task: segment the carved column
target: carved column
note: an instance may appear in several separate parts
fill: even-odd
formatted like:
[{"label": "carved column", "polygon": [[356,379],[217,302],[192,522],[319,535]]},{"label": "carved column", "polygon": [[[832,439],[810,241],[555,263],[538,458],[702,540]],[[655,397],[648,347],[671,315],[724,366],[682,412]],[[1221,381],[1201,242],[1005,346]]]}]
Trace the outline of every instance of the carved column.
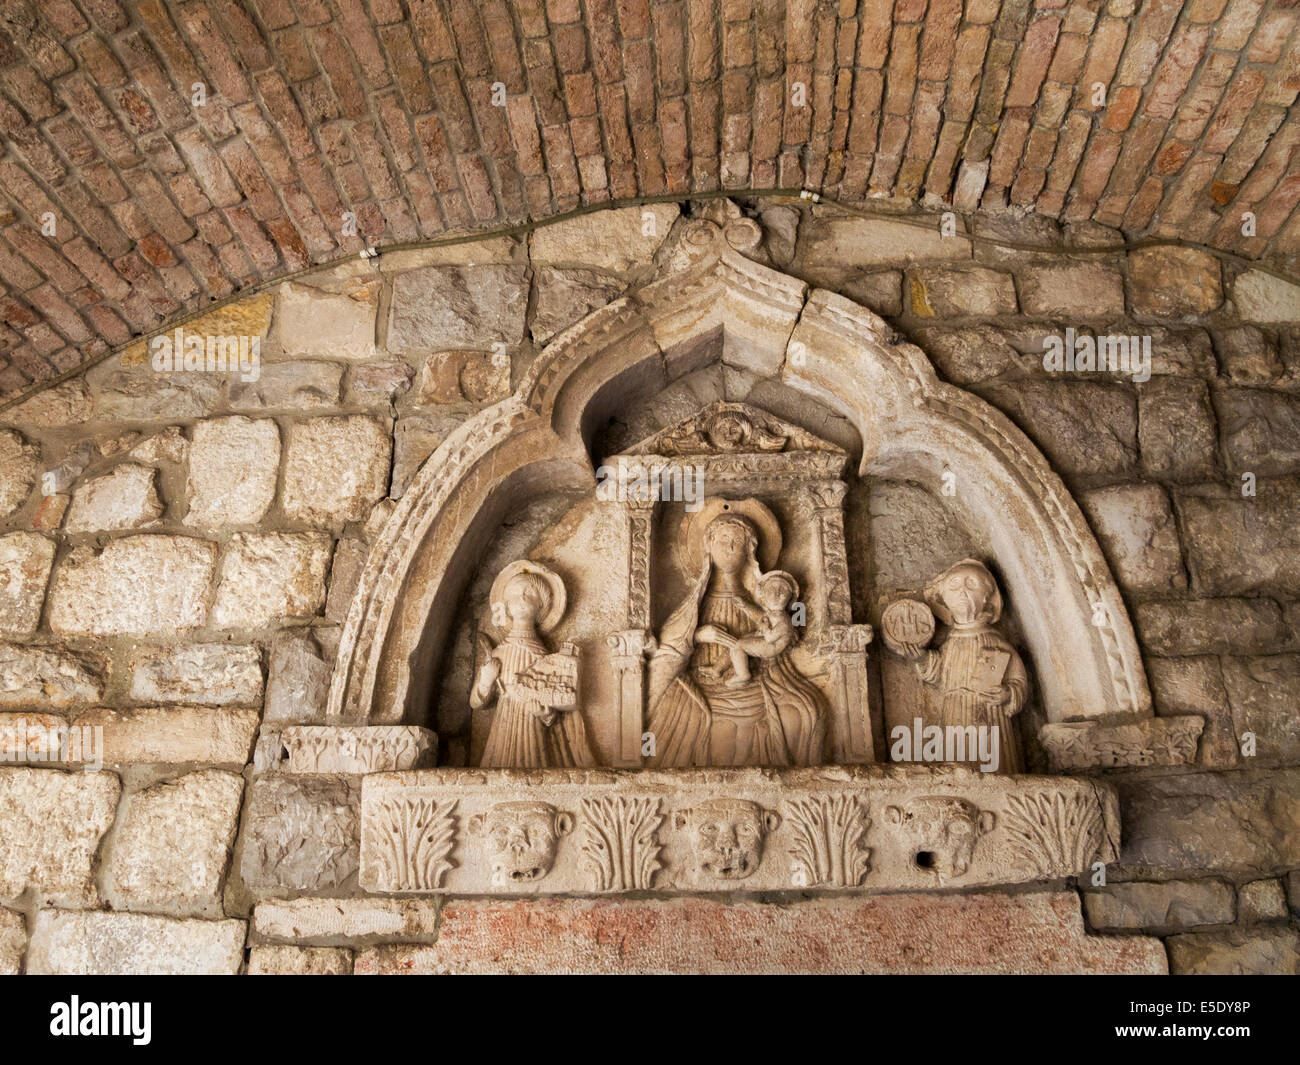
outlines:
[{"label": "carved column", "polygon": [[628,562],[627,629],[607,636],[607,641],[615,674],[615,712],[617,723],[616,766],[640,767],[645,695],[645,655],[654,650],[655,640],[650,630],[650,563],[653,498],[628,499],[626,506],[629,551]]},{"label": "carved column", "polygon": [[820,482],[807,488],[813,507],[816,555],[824,578],[826,626],[822,649],[830,665],[832,717],[830,731],[833,761],[842,764],[874,762],[874,749],[872,741],[866,649],[872,638],[871,625],[853,624],[843,520],[844,482],[835,480]]}]

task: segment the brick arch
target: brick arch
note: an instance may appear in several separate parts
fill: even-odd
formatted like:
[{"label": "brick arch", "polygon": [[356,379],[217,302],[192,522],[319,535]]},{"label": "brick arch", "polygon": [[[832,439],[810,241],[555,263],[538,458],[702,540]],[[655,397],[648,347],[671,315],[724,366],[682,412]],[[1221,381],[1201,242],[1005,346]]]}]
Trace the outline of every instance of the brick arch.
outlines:
[{"label": "brick arch", "polygon": [[[1294,10],[1278,0],[1204,0],[1100,5],[1094,0],[1032,5],[1014,0],[470,0],[193,0],[56,0],[18,0],[0,18],[0,192],[0,395],[13,395],[236,290],[363,249],[553,217],[583,204],[708,190],[806,187],[854,204],[876,195],[991,213],[1006,207],[1068,222],[1095,221],[1135,234],[1177,236],[1256,257],[1293,258],[1300,243],[1296,181],[1287,173],[1297,143]],[[1257,214],[1256,236],[1242,234],[1241,212]]]}]

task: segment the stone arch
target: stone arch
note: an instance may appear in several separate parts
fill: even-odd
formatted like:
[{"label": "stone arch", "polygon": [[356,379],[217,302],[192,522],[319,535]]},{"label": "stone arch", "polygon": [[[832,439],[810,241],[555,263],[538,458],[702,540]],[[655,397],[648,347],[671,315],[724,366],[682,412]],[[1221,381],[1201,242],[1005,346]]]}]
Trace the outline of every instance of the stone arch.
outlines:
[{"label": "stone arch", "polygon": [[686,373],[718,361],[778,379],[849,419],[863,441],[859,474],[899,474],[935,486],[947,470],[963,485],[957,499],[972,527],[983,527],[1024,622],[1051,728],[1073,722],[1128,726],[1152,721],[1151,699],[1131,623],[1105,559],[1073,498],[1039,451],[1008,419],[975,395],[941,381],[921,349],[897,339],[883,319],[843,297],[808,286],[759,262],[761,231],[750,219],[734,218],[723,226],[700,218],[684,225],[653,281],[588,316],[550,342],[513,395],[466,422],[433,453],[389,517],[373,544],[344,628],[330,695],[331,720],[374,723],[402,722],[420,685],[412,683],[413,655],[438,643],[465,583],[465,567],[511,492],[544,476],[552,487],[590,488],[595,483],[590,448],[595,427],[611,412],[638,395],[650,394]]}]

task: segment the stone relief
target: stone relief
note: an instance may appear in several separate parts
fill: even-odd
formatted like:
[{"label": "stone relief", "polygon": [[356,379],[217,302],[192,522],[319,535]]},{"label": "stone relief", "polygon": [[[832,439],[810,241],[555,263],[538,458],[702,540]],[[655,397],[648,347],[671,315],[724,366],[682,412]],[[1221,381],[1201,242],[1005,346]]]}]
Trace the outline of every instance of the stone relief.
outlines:
[{"label": "stone relief", "polygon": [[651,887],[657,870],[661,868],[659,857],[661,846],[656,835],[664,819],[658,798],[607,796],[597,799],[583,799],[581,808],[585,832],[582,849],[590,875],[589,888],[596,891],[623,891],[647,889]]},{"label": "stone relief", "polygon": [[1089,803],[1082,792],[1070,794],[1048,791],[1034,791],[1008,797],[1005,830],[1012,841],[1012,850],[1023,867],[1045,877],[1048,869],[1064,866],[1086,869],[1102,850],[1104,824],[1100,808],[1094,803]]},{"label": "stone relief", "polygon": [[864,803],[856,796],[841,793],[790,799],[785,807],[795,838],[790,851],[793,860],[792,887],[858,887],[870,867],[870,850],[865,843],[866,832],[871,823]]},{"label": "stone relief", "polygon": [[495,708],[481,766],[535,768],[584,766],[594,764],[578,702],[578,648],[566,643],[559,652],[549,654],[538,633],[552,630],[566,611],[566,590],[561,578],[544,565],[523,560],[505,566],[491,588],[492,624],[505,634],[495,646],[485,633],[480,633],[480,658],[470,696],[470,707],[476,711],[495,703]]},{"label": "stone relief", "polygon": [[[974,559],[962,559],[925,587],[925,603],[905,598],[890,605],[882,617],[882,632],[888,649],[912,662],[922,681],[936,689],[939,697],[938,721],[926,722],[946,729],[975,727],[989,730],[990,740],[996,728],[998,751],[997,772],[1023,773],[1025,761],[1014,717],[1023,709],[1029,693],[1028,675],[1019,654],[994,626],[1002,614],[1002,598],[996,582],[986,566]],[[935,614],[949,629],[938,649],[926,648],[935,632]],[[979,761],[974,752],[968,752],[963,761]]]},{"label": "stone relief", "polygon": [[379,878],[393,891],[425,891],[441,887],[446,873],[458,864],[449,858],[456,843],[456,798],[436,799],[422,796],[406,797],[398,795],[363,808],[362,827],[362,848],[369,848],[381,870]]},{"label": "stone relief", "polygon": [[782,823],[779,814],[762,808],[759,804],[745,799],[719,798],[706,800],[691,808],[676,811],[673,826],[689,835],[699,871],[706,876],[722,880],[742,880],[752,875],[762,861],[765,838]]},{"label": "stone relief", "polygon": [[550,872],[555,860],[560,838],[569,834],[575,825],[573,815],[544,802],[517,801],[497,803],[485,813],[476,814],[468,820],[469,832],[482,838],[494,885],[540,880]]},{"label": "stone relief", "polygon": [[286,727],[279,738],[287,755],[282,768],[289,773],[320,774],[336,773],[357,774],[413,769],[429,764],[436,751],[437,736],[426,729],[410,726],[345,727],[303,725]]},{"label": "stone relief", "polygon": [[894,827],[909,849],[916,867],[931,872],[939,883],[963,876],[970,867],[978,840],[992,831],[996,823],[996,817],[991,811],[983,811],[964,799],[936,796],[925,796],[904,806],[889,806],[885,814],[885,822]]}]

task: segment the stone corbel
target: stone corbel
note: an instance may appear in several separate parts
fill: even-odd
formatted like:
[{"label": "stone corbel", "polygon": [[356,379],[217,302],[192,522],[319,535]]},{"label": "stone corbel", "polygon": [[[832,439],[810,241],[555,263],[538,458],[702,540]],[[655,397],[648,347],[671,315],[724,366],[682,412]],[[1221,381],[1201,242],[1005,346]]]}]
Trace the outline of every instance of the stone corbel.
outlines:
[{"label": "stone corbel", "polygon": [[287,755],[282,767],[285,772],[303,774],[361,774],[410,770],[427,766],[436,754],[437,735],[429,729],[413,726],[364,726],[358,727],[311,725],[286,727],[279,738]]},{"label": "stone corbel", "polygon": [[1163,766],[1193,764],[1196,759],[1199,738],[1206,722],[1197,714],[1165,717],[1151,717],[1120,724],[1108,724],[1097,722],[1059,722],[1046,724],[1039,730],[1039,739],[1053,771],[1064,771],[1141,766]]}]

